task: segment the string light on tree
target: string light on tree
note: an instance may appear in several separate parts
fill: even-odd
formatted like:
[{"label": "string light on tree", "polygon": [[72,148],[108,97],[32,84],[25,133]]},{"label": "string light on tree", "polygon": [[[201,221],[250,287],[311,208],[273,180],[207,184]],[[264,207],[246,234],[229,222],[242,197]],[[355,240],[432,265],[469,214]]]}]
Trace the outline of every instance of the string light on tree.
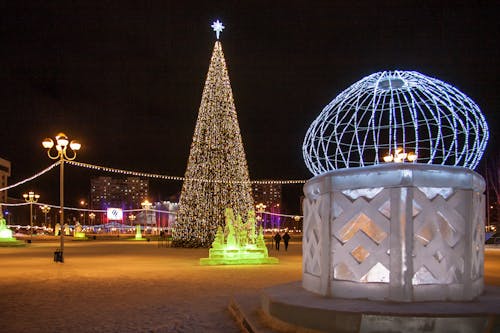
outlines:
[{"label": "string light on tree", "polygon": [[[235,216],[240,215],[245,221],[249,211],[253,210],[254,205],[252,197],[247,164],[241,136],[228,73],[221,44],[217,40],[214,47],[202,97],[180,198],[179,208],[176,225],[173,231],[173,245],[179,247],[209,247],[213,242],[218,226],[225,227],[224,210],[229,207],[233,208]],[[217,20],[212,26],[217,33],[221,32],[224,26]],[[211,180],[207,182],[199,180]]]}]

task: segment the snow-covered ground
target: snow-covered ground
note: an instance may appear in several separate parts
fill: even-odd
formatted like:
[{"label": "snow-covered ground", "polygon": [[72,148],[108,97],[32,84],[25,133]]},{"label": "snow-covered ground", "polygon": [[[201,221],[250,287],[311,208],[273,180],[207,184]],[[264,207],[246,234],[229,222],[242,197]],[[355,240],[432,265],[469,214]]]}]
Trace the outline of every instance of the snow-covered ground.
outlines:
[{"label": "snow-covered ground", "polygon": [[65,241],[65,264],[53,262],[53,253],[59,242],[36,241],[23,248],[0,248],[0,332],[226,332],[240,332],[226,308],[233,293],[257,293],[265,287],[301,279],[301,243],[292,242],[288,252],[271,250],[270,255],[280,258],[280,264],[257,266],[199,266],[199,258],[208,256],[208,249],[159,248],[156,242],[112,241]]},{"label": "snow-covered ground", "polygon": [[[23,248],[0,248],[0,332],[217,332],[240,332],[227,309],[231,295],[237,293],[257,294],[262,288],[301,279],[301,243],[292,242],[288,252],[271,250],[270,255],[280,258],[280,264],[257,266],[199,266],[199,259],[208,255],[208,249],[159,248],[156,242],[112,241],[71,241],[67,239],[64,264],[53,262],[53,253],[59,243],[54,241],[37,241]],[[486,249],[485,278],[487,283],[500,285],[500,249]]]}]

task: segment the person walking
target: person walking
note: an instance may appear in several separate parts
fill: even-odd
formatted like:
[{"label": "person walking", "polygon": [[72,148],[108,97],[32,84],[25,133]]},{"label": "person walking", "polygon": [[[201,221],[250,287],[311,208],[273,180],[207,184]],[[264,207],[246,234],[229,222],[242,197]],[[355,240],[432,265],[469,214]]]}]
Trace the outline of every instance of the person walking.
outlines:
[{"label": "person walking", "polygon": [[278,250],[278,252],[280,247],[281,235],[280,236],[279,231],[277,231],[275,237],[274,235],[275,245],[276,250]]},{"label": "person walking", "polygon": [[288,232],[288,230],[286,230],[285,233],[282,238],[283,238],[284,243],[285,247],[285,251],[287,251],[288,247],[288,244],[291,237],[290,236]]}]

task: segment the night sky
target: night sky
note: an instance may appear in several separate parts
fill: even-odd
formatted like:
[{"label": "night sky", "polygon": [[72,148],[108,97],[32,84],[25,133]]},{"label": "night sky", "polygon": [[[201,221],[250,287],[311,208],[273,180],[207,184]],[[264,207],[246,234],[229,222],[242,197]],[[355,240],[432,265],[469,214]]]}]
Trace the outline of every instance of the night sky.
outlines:
[{"label": "night sky", "polygon": [[[251,179],[307,179],[311,177],[302,159],[302,142],[308,127],[321,111],[337,94],[365,76],[381,70],[415,70],[454,85],[477,103],[485,114],[491,130],[488,154],[498,151],[499,70],[499,1],[493,1],[221,1],[63,1],[11,1],[0,6],[1,133],[0,156],[12,162],[11,184],[23,179],[52,164],[41,145],[41,140],[62,131],[71,139],[79,139],[83,146],[78,155],[79,161],[124,169],[178,176],[184,175],[202,92],[215,39],[210,25],[218,18],[225,26],[221,39],[228,67]],[[66,176],[66,203],[74,206],[78,200],[89,195],[90,177],[101,174],[68,165]],[[20,198],[22,193],[32,189],[42,194],[41,202],[58,204],[58,169],[38,180],[9,191],[9,196]],[[152,200],[165,199],[181,189],[181,182],[151,181]],[[301,186],[284,186],[284,195],[288,213],[297,213]]]}]

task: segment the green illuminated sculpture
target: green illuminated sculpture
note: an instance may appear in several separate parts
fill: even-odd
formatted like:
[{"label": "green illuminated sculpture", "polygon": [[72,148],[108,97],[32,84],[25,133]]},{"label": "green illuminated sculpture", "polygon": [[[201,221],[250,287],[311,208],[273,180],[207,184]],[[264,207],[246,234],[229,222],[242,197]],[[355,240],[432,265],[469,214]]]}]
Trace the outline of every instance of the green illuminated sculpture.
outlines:
[{"label": "green illuminated sculpture", "polygon": [[13,234],[11,230],[7,227],[5,217],[4,219],[3,212],[1,206],[0,207],[0,246],[23,246],[26,244],[22,242],[13,237]]},{"label": "green illuminated sculpture", "polygon": [[74,233],[73,238],[74,236],[74,240],[86,240],[87,238],[84,232],[82,232],[82,227],[80,223],[78,221],[75,225]]},{"label": "green illuminated sculpture", "polygon": [[228,265],[263,264],[275,264],[279,262],[278,258],[269,257],[267,248],[265,244],[262,227],[256,233],[256,220],[254,211],[249,211],[246,224],[239,215],[235,218],[232,208],[225,208],[225,226],[224,231],[219,225],[215,238],[209,251],[209,258],[200,258],[200,265]]},{"label": "green illuminated sculpture", "polygon": [[141,227],[138,223],[136,226],[136,231],[135,240],[143,240],[141,231]]},{"label": "green illuminated sculpture", "polygon": [[59,236],[61,231],[61,225],[58,223],[56,223],[54,229],[54,236]]},{"label": "green illuminated sculpture", "polygon": [[143,237],[142,232],[141,226],[140,224],[136,224],[135,231],[135,237],[131,238],[127,238],[127,240],[132,241],[149,241],[149,238]]}]

